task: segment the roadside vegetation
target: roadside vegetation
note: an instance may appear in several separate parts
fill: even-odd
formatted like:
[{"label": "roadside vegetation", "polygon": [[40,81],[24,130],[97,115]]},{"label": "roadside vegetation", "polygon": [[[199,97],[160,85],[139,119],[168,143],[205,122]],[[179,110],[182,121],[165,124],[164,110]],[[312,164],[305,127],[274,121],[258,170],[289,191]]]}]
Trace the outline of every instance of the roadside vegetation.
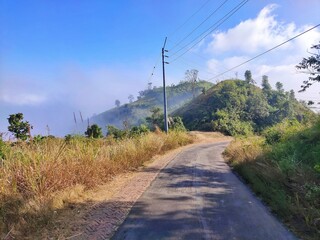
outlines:
[{"label": "roadside vegetation", "polygon": [[295,233],[303,239],[319,239],[320,235],[320,117],[314,123],[302,124],[295,120],[287,120],[267,129],[260,137],[238,138],[232,142],[226,150],[225,155],[233,168],[251,186],[255,193],[263,199],[279,217],[283,219]]},{"label": "roadside vegetation", "polygon": [[[320,116],[307,111],[303,118],[291,115],[285,117],[281,121],[262,130],[258,136],[242,137],[238,137],[229,145],[224,154],[232,167],[251,187],[256,194],[261,197],[264,202],[268,204],[272,211],[277,215],[302,239],[308,239],[313,240],[320,239]],[[304,91],[314,84],[320,81],[320,65],[319,44],[311,48],[319,51],[304,59],[296,68],[303,70],[310,74],[309,79],[303,82],[302,91]],[[315,104],[309,101],[309,105]]]},{"label": "roadside vegetation", "polygon": [[169,150],[191,143],[192,139],[186,132],[177,130],[172,126],[168,134],[163,133],[159,128],[154,127],[155,131],[150,131],[148,127],[143,125],[124,130],[118,129],[112,126],[108,126],[108,133],[106,137],[102,136],[101,128],[95,124],[88,127],[85,136],[77,135],[68,135],[64,138],[58,138],[51,136],[29,136],[30,123],[23,121],[23,114],[14,114],[9,116],[17,121],[11,123],[12,133],[18,133],[16,142],[6,142],[0,139],[0,228],[1,238],[5,238],[8,233],[17,238],[35,233],[48,225],[54,216],[54,210],[62,209],[68,205],[68,195],[60,195],[65,191],[72,192],[72,188],[92,189],[107,182],[118,174],[138,169],[147,161],[151,160],[153,156],[164,153]]}]

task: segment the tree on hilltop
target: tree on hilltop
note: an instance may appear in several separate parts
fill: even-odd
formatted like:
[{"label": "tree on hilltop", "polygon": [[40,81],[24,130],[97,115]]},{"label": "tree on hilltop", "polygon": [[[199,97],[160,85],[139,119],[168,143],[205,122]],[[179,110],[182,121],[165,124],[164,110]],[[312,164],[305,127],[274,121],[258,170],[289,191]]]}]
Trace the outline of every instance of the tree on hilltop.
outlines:
[{"label": "tree on hilltop", "polygon": [[120,104],[120,100],[117,99],[115,102],[116,107],[120,107],[121,102]]},{"label": "tree on hilltop", "polygon": [[246,70],[244,75],[245,77],[245,81],[249,84],[254,84],[255,83],[253,79],[252,78],[252,74],[250,70]]},{"label": "tree on hilltop", "polygon": [[278,92],[283,93],[284,92],[283,85],[281,82],[277,82],[276,84],[276,88]]},{"label": "tree on hilltop", "polygon": [[272,90],[272,88],[269,82],[268,76],[267,75],[263,75],[262,78],[262,89],[264,92],[268,92],[268,91]]},{"label": "tree on hilltop", "polygon": [[128,97],[129,101],[129,103],[132,103],[134,99],[134,97],[131,93]]},{"label": "tree on hilltop", "polygon": [[185,77],[186,81],[191,83],[192,92],[193,94],[193,98],[195,98],[195,87],[198,77],[198,75],[199,71],[195,69],[190,69],[192,70],[187,70],[185,73]]}]

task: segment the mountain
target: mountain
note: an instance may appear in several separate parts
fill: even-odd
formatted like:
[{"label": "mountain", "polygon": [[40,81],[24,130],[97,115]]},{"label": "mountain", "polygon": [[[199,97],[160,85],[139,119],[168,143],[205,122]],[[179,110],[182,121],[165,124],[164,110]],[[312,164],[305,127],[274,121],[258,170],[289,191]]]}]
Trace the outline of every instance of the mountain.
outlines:
[{"label": "mountain", "polygon": [[[139,93],[138,99],[132,103],[128,103],[118,107],[113,108],[97,115],[91,118],[91,122],[96,123],[104,128],[107,125],[111,125],[115,126],[119,128],[123,128],[125,123],[131,126],[138,125],[145,123],[145,118],[151,115],[150,110],[157,107],[163,109],[163,87],[154,87],[153,89],[149,89],[141,91]],[[168,112],[169,114],[201,94],[214,85],[209,82],[203,81],[199,81],[193,84],[185,81],[177,85],[173,85],[166,87]]]},{"label": "mountain", "polygon": [[275,124],[287,118],[291,119],[295,118],[301,121],[313,114],[305,105],[296,100],[293,91],[287,92],[284,91],[281,83],[277,84],[277,90],[273,90],[266,79],[262,89],[248,82],[241,80],[225,80],[208,89],[205,94],[200,95],[184,106],[174,111],[172,115],[182,117],[185,127],[190,130],[196,130],[219,131],[229,135],[248,134],[261,131],[267,127]]}]

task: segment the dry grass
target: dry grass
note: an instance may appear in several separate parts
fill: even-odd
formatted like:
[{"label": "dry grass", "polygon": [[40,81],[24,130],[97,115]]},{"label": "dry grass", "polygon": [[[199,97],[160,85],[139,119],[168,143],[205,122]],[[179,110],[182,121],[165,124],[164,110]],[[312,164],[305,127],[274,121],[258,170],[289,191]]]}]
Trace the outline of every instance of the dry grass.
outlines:
[{"label": "dry grass", "polygon": [[257,158],[263,154],[263,151],[262,144],[264,140],[263,138],[256,136],[252,137],[235,139],[227,148],[224,154],[231,163],[237,162],[235,163],[239,164],[244,163],[256,160]]},{"label": "dry grass", "polygon": [[[164,153],[164,152],[192,142],[191,138],[186,133],[172,132],[168,135],[158,132],[135,138],[116,141],[109,139],[102,139],[96,140],[81,138],[72,139],[67,142],[62,139],[46,139],[38,143],[31,143],[17,144],[8,148],[5,154],[5,160],[3,165],[0,169],[0,229],[3,237],[11,230],[18,236],[39,229],[49,223],[55,208],[62,208],[65,203],[65,199],[81,195],[81,192],[106,182],[117,174],[136,169],[155,155]],[[77,192],[74,196],[60,193]]]}]

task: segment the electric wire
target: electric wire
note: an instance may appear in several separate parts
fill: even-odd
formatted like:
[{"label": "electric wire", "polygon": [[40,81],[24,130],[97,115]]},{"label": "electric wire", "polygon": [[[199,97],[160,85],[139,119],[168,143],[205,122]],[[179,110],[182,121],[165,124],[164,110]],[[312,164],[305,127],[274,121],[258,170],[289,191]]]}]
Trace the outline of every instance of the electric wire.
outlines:
[{"label": "electric wire", "polygon": [[259,57],[281,46],[295,39],[312,30],[320,26],[320,24],[318,24],[314,26],[299,34],[277,45],[269,49],[264,52],[259,54],[254,57],[250,58],[250,59],[245,61],[240,64],[236,65],[236,66],[231,68],[228,70],[213,77],[209,79],[208,80],[208,81],[218,77],[237,68]]},{"label": "electric wire", "polygon": [[222,7],[230,0],[225,0],[207,17],[196,27],[188,34],[182,39],[178,42],[170,49],[168,50],[171,51],[178,46],[184,41],[197,30],[201,26],[211,17]]},{"label": "electric wire", "polygon": [[160,57],[156,60],[155,65],[154,65],[151,73],[148,79],[148,83],[151,82],[152,79],[154,75],[155,70],[157,67],[161,59],[161,54]]},{"label": "electric wire", "polygon": [[[175,55],[182,50],[187,47],[195,41],[200,37],[202,38],[199,40],[185,51],[173,60],[172,59],[171,63],[174,62],[182,56],[188,52],[194,47],[198,44],[206,37],[220,26],[226,21],[234,14],[242,8],[249,0],[244,0],[240,3],[230,11],[223,17],[216,22],[205,31],[196,38],[194,39],[188,44],[184,46],[172,54],[171,56],[173,56]],[[204,34],[206,34],[202,37],[200,36]],[[215,26],[217,27],[214,27]],[[214,29],[211,29],[212,28]],[[206,33],[207,32],[209,33]]]},{"label": "electric wire", "polygon": [[208,4],[211,0],[207,0],[202,6],[201,4],[201,7],[194,13],[183,23],[168,35],[171,37],[174,36],[185,24],[186,26],[186,23],[190,21],[190,19],[194,17],[198,12]]}]

